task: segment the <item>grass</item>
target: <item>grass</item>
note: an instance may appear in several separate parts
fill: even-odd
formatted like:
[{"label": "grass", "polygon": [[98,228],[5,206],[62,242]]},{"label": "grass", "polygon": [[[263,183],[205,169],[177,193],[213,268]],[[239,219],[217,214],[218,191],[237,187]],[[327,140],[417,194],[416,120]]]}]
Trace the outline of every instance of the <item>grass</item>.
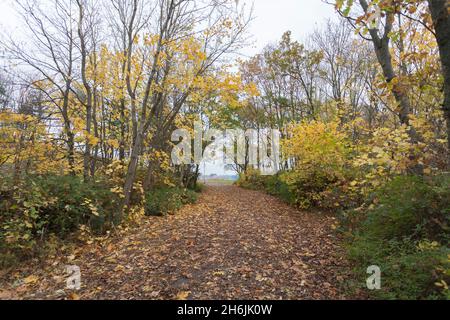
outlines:
[{"label": "grass", "polygon": [[222,186],[231,186],[236,182],[232,180],[222,179],[207,179],[206,182],[204,181],[201,182],[205,184],[205,185]]}]

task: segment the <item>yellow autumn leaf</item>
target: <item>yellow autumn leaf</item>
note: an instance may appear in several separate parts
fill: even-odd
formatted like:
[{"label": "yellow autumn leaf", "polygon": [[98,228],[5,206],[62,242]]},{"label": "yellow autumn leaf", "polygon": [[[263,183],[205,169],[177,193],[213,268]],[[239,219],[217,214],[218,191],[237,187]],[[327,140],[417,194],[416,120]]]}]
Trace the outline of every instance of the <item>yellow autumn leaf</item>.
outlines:
[{"label": "yellow autumn leaf", "polygon": [[186,300],[189,296],[191,293],[191,291],[182,291],[178,293],[176,297],[176,300]]},{"label": "yellow autumn leaf", "polygon": [[25,284],[33,284],[37,282],[38,281],[38,277],[34,275],[31,275],[27,277],[23,280]]},{"label": "yellow autumn leaf", "polygon": [[70,299],[68,300],[80,300],[80,296],[79,295],[75,293],[71,293],[68,298]]}]

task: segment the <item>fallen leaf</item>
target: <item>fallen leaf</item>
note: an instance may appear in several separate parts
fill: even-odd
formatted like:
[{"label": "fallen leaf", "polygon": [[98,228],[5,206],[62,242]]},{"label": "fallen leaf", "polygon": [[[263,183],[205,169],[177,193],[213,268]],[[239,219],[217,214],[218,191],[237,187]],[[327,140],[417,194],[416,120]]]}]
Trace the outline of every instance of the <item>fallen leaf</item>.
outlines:
[{"label": "fallen leaf", "polygon": [[191,291],[182,291],[178,293],[176,297],[176,300],[186,300],[189,296],[191,293]]},{"label": "fallen leaf", "polygon": [[79,295],[75,293],[71,293],[69,296],[69,300],[80,300],[80,296]]},{"label": "fallen leaf", "polygon": [[33,275],[31,275],[27,277],[22,281],[26,284],[33,284],[37,282],[39,280],[37,276]]}]

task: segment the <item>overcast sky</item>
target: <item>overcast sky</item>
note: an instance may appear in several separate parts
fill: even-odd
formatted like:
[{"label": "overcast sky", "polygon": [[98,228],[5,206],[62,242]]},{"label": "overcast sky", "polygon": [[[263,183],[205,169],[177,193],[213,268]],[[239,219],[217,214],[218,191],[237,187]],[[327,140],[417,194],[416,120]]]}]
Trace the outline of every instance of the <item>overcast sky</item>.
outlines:
[{"label": "overcast sky", "polygon": [[[328,19],[337,19],[337,16],[332,6],[326,4],[321,0],[243,0],[249,7],[254,1],[254,20],[251,26],[250,32],[253,36],[253,44],[242,52],[244,55],[249,56],[256,54],[269,43],[273,43],[279,41],[283,33],[288,30],[292,31],[293,38],[297,40],[305,39],[314,29],[320,27]],[[0,27],[4,30],[11,31],[20,25],[18,21],[17,16],[12,8],[13,0],[0,0]],[[213,173],[222,174],[224,173],[220,165],[208,165],[207,173]]]},{"label": "overcast sky", "polygon": [[[254,1],[254,20],[251,26],[250,32],[254,38],[254,44],[243,52],[247,55],[251,55],[257,53],[266,45],[271,42],[275,42],[279,40],[284,32],[288,30],[292,31],[295,40],[302,40],[316,28],[322,24],[328,18],[336,19],[336,15],[332,6],[323,3],[322,0],[240,0],[250,7]],[[19,26],[17,16],[12,8],[12,4],[15,0],[0,0],[0,26],[10,31]]]},{"label": "overcast sky", "polygon": [[17,24],[16,20],[14,16],[14,12],[11,5],[12,1],[13,0],[0,0],[0,26],[5,27],[11,26]]},{"label": "overcast sky", "polygon": [[254,1],[254,14],[255,18],[251,26],[250,34],[253,34],[256,41],[255,45],[245,51],[246,54],[253,54],[257,53],[265,46],[269,43],[279,41],[283,33],[289,30],[293,32],[293,39],[300,40],[305,39],[314,29],[319,27],[328,19],[337,19],[337,16],[332,6],[324,3],[320,0],[245,0],[250,6]]}]

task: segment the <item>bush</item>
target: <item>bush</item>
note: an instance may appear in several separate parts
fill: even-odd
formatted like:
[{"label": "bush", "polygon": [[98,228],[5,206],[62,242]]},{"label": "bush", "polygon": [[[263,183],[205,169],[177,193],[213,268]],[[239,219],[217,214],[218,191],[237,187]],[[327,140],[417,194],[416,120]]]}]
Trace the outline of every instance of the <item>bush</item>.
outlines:
[{"label": "bush", "polygon": [[119,203],[119,199],[110,189],[106,183],[100,182],[84,183],[82,178],[74,176],[64,176],[48,175],[30,177],[20,185],[10,190],[0,192],[1,201],[0,206],[0,251],[5,255],[30,255],[38,243],[42,242],[53,235],[62,240],[78,229],[79,225],[88,225],[95,233],[101,233],[107,230],[116,221],[113,215]]},{"label": "bush", "polygon": [[297,206],[303,209],[314,208],[328,209],[356,207],[362,201],[355,193],[348,190],[346,181],[350,181],[352,179],[342,179],[337,176],[330,175],[324,172],[317,171],[300,173],[299,171],[292,171],[282,172],[276,175],[270,176],[261,176],[258,171],[251,169],[240,176],[237,185],[244,188],[255,190],[261,190],[279,198],[289,204]]},{"label": "bush", "polygon": [[199,183],[197,182],[195,186],[192,190],[193,191],[197,193],[202,193],[204,190],[205,186],[201,183]]},{"label": "bush", "polygon": [[295,200],[295,204],[301,208],[306,209],[314,207],[321,207],[321,203],[324,199],[322,193],[326,192],[330,187],[337,183],[340,180],[335,176],[319,170],[315,171],[305,172],[295,171],[287,172],[281,175],[282,181],[286,184],[293,195],[292,196]]},{"label": "bush", "polygon": [[352,159],[354,155],[354,149],[351,141],[344,130],[340,129],[341,125],[337,122],[326,123],[319,121],[313,121],[309,123],[305,122],[293,125],[290,137],[282,141],[284,159],[291,159],[294,166],[289,171],[283,172],[274,177],[263,177],[255,170],[251,169],[241,176],[238,185],[247,188],[267,191],[271,194],[275,195],[287,202],[303,209],[315,208],[328,209],[340,208],[345,209],[356,206],[361,202],[360,196],[348,186],[353,181],[355,173],[352,169]]},{"label": "bush", "polygon": [[[359,212],[363,217],[355,234],[350,237],[349,251],[350,257],[356,264],[356,268],[363,278],[367,277],[364,270],[371,265],[378,265],[382,269],[383,277],[382,290],[373,292],[375,298],[390,299],[430,299],[445,298],[448,292],[450,261],[449,262],[450,176],[444,176],[429,178],[406,176],[395,178],[374,194],[374,202],[367,212]],[[354,216],[358,214],[354,212],[347,216]]]},{"label": "bush", "polygon": [[236,185],[243,188],[254,190],[264,190],[266,185],[266,176],[262,176],[259,171],[252,168],[250,168],[245,172],[240,174],[239,180],[237,181]]},{"label": "bush", "polygon": [[441,177],[426,180],[422,177],[415,177],[404,176],[396,178],[378,191],[375,200],[378,205],[368,212],[366,221],[363,224],[364,233],[377,238],[389,240],[393,239],[400,240],[404,238],[411,238],[412,240],[427,239],[448,242],[449,238],[448,232],[444,232],[448,227],[450,220],[450,179]]},{"label": "bush", "polygon": [[241,174],[239,179],[236,183],[237,186],[248,189],[253,190],[259,190],[267,192],[269,194],[277,197],[289,204],[295,205],[295,198],[294,194],[287,184],[280,178],[280,174],[268,176],[264,176],[260,174],[258,170],[253,169],[249,169],[246,173]]},{"label": "bush", "polygon": [[296,204],[296,200],[294,194],[290,188],[285,182],[280,179],[280,175],[276,175],[270,176],[265,177],[265,191],[271,195],[275,196],[279,198],[285,202],[292,205]]},{"label": "bush", "polygon": [[378,299],[400,299],[404,300],[429,299],[444,299],[448,294],[448,290],[442,290],[443,288],[435,285],[442,282],[447,283],[450,275],[448,272],[450,265],[448,258],[450,251],[447,247],[441,246],[427,242],[415,245],[409,242],[400,242],[392,241],[388,243],[382,241],[370,240],[363,238],[356,238],[355,243],[350,246],[350,258],[357,263],[355,269],[359,284],[364,284],[367,277],[366,268],[372,265],[376,265],[380,267],[382,272],[382,285],[381,290],[371,291],[372,297]]},{"label": "bush", "polygon": [[197,191],[186,189],[182,194],[182,201],[184,205],[193,204],[197,202],[198,200],[198,195]]},{"label": "bush", "polygon": [[146,215],[151,216],[161,216],[166,215],[170,213],[174,213],[183,207],[181,206],[188,204],[192,204],[196,202],[198,198],[197,192],[191,190],[172,187],[165,187],[152,190],[153,191],[146,193],[145,210]]}]

